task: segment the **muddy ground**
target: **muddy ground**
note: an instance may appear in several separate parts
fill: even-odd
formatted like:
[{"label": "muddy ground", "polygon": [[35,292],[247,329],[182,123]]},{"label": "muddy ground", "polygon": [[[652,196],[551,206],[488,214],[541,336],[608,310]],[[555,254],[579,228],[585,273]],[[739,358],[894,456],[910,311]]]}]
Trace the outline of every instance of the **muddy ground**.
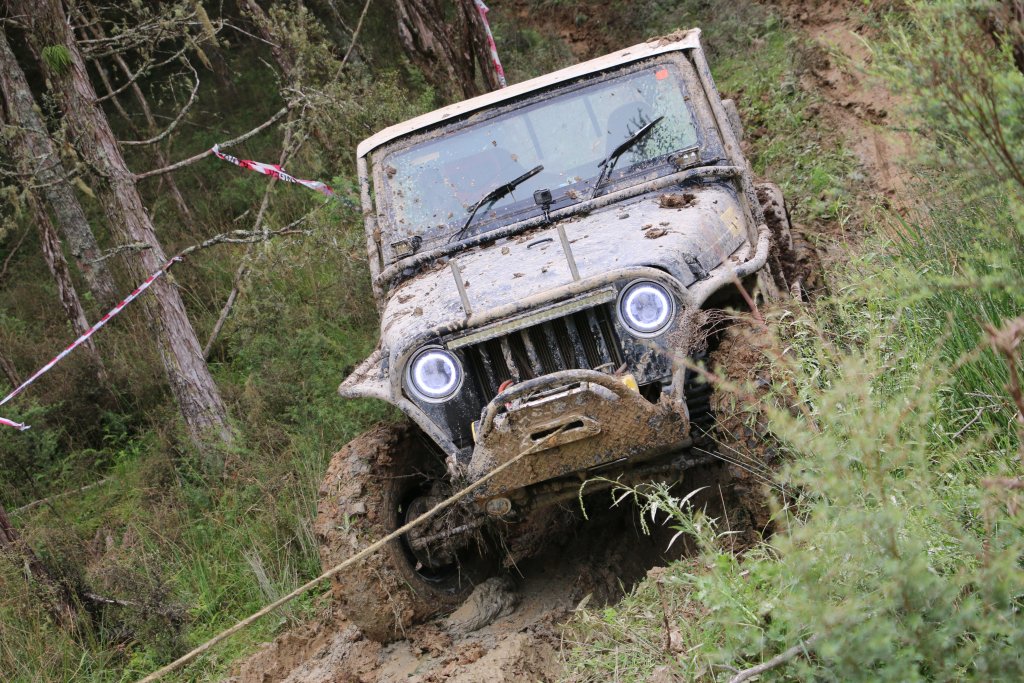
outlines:
[{"label": "muddy ground", "polygon": [[[577,505],[556,512],[566,529],[550,539],[542,553],[478,587],[464,606],[448,617],[409,629],[405,639],[383,646],[365,637],[325,601],[323,616],[287,632],[245,661],[231,680],[237,683],[269,683],[276,680],[294,683],[322,683],[333,682],[386,683],[401,681],[422,683],[494,681],[499,682],[556,680],[560,669],[559,642],[562,622],[583,603],[591,607],[615,602],[651,569],[687,553],[685,544],[674,549],[670,557],[664,551],[673,532],[666,529],[645,536],[633,511],[610,508],[608,494],[596,494],[587,504],[590,521],[579,520]],[[723,477],[723,469],[715,466],[692,471],[686,483],[692,488],[711,487],[699,504],[706,504],[714,515],[721,493],[713,484]]]},{"label": "muddy ground", "polygon": [[[340,614],[334,613],[325,599],[321,617],[286,632],[239,665],[232,680],[238,683],[357,681],[361,683],[409,682],[532,681],[559,680],[562,668],[559,647],[561,625],[583,601],[592,606],[616,601],[652,568],[665,563],[665,538],[644,536],[636,525],[635,515],[605,511],[590,523],[572,523],[567,533],[544,552],[499,579],[489,582],[452,616],[409,629],[406,639],[384,646],[367,639]],[[818,113],[826,127],[844,136],[845,145],[857,156],[866,180],[856,200],[858,211],[881,205],[901,212],[910,209],[901,203],[907,177],[897,163],[908,151],[907,139],[894,131],[891,120],[896,114],[894,96],[864,74],[872,56],[860,37],[865,28],[849,15],[850,4],[783,1],[772,3],[790,25],[806,34],[815,56],[801,86],[818,93],[822,102]],[[588,58],[621,47],[576,31],[568,21],[562,32],[578,58]],[[833,257],[855,238],[842,225],[813,226],[830,232]],[[714,482],[717,473],[705,470],[689,482],[694,485]],[[470,630],[481,614],[499,614],[483,627]]]}]

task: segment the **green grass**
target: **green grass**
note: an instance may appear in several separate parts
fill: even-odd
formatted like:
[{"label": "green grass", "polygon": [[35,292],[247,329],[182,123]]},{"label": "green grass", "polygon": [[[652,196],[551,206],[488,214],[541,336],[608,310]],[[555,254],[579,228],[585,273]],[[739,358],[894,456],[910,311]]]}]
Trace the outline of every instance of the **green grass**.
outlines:
[{"label": "green grass", "polygon": [[[982,487],[985,478],[1020,474],[1003,362],[984,347],[983,325],[1021,314],[1024,276],[1019,196],[947,162],[968,151],[942,137],[944,164],[924,167],[917,190],[928,210],[903,219],[855,208],[861,170],[815,111],[820,103],[799,85],[812,55],[799,37],[760,5],[689,0],[646,0],[609,25],[623,45],[682,26],[702,25],[718,86],[741,108],[756,174],[781,183],[798,221],[811,226],[855,221],[869,237],[830,273],[830,294],[810,310],[776,314],[789,361],[778,369],[789,400],[798,395],[810,414],[775,411],[772,425],[792,454],[780,478],[792,495],[780,504],[780,534],[741,558],[726,551],[721,527],[683,507],[664,506],[661,518],[689,534],[702,552],[665,570],[659,586],[646,580],[615,606],[580,611],[565,633],[567,677],[578,681],[645,680],[661,665],[690,680],[721,680],[819,633],[816,658],[797,659],[765,679],[908,680],[1020,678],[1021,502],[1014,493]],[[28,433],[0,432],[0,489],[9,507],[106,477],[110,483],[15,518],[26,537],[52,567],[96,593],[139,602],[144,608],[104,607],[73,633],[54,627],[17,562],[0,561],[0,679],[133,681],[318,573],[319,561],[309,531],[320,477],[332,452],[371,423],[394,415],[380,403],[339,401],[335,385],[374,346],[377,323],[369,295],[359,214],[336,207],[315,213],[311,235],[258,248],[252,252],[253,273],[211,362],[242,437],[228,453],[197,453],[184,446],[141,322],[127,315],[102,333],[117,385],[131,390],[101,398],[76,389],[83,367],[70,366],[18,404],[19,414],[37,427]],[[316,133],[335,144],[328,149],[312,141],[286,167],[300,176],[331,177],[337,187],[352,188],[351,151],[359,137],[436,104],[416,71],[388,58],[392,71],[357,67],[343,85],[327,85],[314,113]],[[211,159],[178,176],[183,190],[195,202],[196,226],[181,226],[157,184],[147,187],[162,235],[173,245],[240,226],[234,220],[260,200],[266,180]],[[0,340],[20,366],[35,365],[69,336],[40,263],[24,257],[11,261],[16,286],[0,294]],[[240,53],[235,94],[207,93],[224,119],[184,127],[174,149],[183,156],[257,123],[278,106],[266,66]],[[495,32],[514,81],[524,79],[574,61],[559,37],[493,13]],[[204,253],[177,274],[199,328],[211,326],[243,251],[226,249]],[[238,657],[321,607],[315,593],[234,638],[172,680],[216,680]],[[314,197],[293,186],[277,187],[271,205],[271,225],[280,225],[316,205]],[[279,140],[269,135],[252,139],[240,156],[275,161]],[[662,592],[676,639],[666,651]],[[537,13],[577,5],[560,1],[535,3]],[[367,27],[386,36],[383,16],[371,16]],[[308,50],[322,65],[332,58],[314,44]]]},{"label": "green grass", "polygon": [[[665,522],[690,533],[701,549],[697,556],[667,568],[661,579],[678,642],[666,648],[662,599],[652,579],[644,582],[612,609],[582,611],[566,629],[568,671],[573,681],[645,681],[661,666],[684,680],[724,680],[816,635],[816,645],[760,680],[1019,680],[1024,670],[1024,625],[1018,612],[1024,589],[1024,519],[1019,494],[990,482],[1021,475],[1020,433],[1013,426],[1014,410],[1006,394],[1007,364],[988,350],[983,325],[999,323],[1024,312],[1024,257],[1020,237],[1020,187],[1007,190],[997,171],[954,170],[943,160],[971,154],[970,144],[939,136],[947,148],[936,150],[928,137],[916,140],[934,161],[918,169],[913,192],[919,208],[906,219],[877,209],[855,219],[865,227],[865,241],[829,271],[830,293],[808,310],[775,311],[780,408],[769,408],[772,428],[791,455],[777,479],[790,493],[778,501],[778,526],[773,540],[739,558],[729,552],[715,523],[685,506],[663,506]],[[800,48],[782,30],[766,36],[763,51],[719,64],[716,72],[723,91],[736,94],[746,120],[766,129],[754,141],[754,166],[782,183],[788,195],[802,200],[798,220],[847,221],[859,173],[849,155],[834,143],[838,132],[819,129],[804,117],[813,98],[791,86]],[[893,69],[894,87],[912,91]],[[931,132],[938,123],[925,117],[922,131]],[[807,412],[792,409],[795,395]]]}]

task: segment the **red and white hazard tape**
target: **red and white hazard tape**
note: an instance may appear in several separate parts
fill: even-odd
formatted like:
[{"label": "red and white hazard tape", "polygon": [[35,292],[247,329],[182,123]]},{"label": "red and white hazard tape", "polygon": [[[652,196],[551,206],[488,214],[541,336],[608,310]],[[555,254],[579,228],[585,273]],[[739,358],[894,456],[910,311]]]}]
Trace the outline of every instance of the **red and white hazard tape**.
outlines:
[{"label": "red and white hazard tape", "polygon": [[[26,388],[87,340],[128,304],[139,296],[158,278],[177,262],[183,260],[183,256],[179,254],[170,259],[129,295],[70,345],[0,401],[0,408],[18,395]],[[216,144],[211,151],[219,158],[241,167],[288,182],[302,185],[330,197],[335,197],[334,191],[325,183],[318,181],[299,179],[287,174],[279,165],[269,164],[248,160],[240,160],[233,156],[221,152]],[[0,417],[0,425],[8,426],[23,431],[29,429],[29,425]]]},{"label": "red and white hazard tape", "polygon": [[231,155],[220,152],[219,145],[214,145],[211,151],[219,158],[240,167],[273,177],[285,182],[296,183],[330,197],[335,195],[334,191],[326,184],[320,181],[300,179],[294,177],[287,173],[278,164],[270,164],[249,160],[239,159]]},{"label": "red and white hazard tape", "polygon": [[499,83],[502,88],[506,87],[507,83],[504,71],[499,58],[496,45],[487,17],[489,10],[482,0],[475,0],[475,4],[480,15],[485,29],[492,60]]},{"label": "red and white hazard tape", "polygon": [[[169,260],[89,329],[51,360],[0,401],[0,407],[14,398],[26,388],[87,340],[132,301],[144,292],[157,279],[176,263],[184,259],[180,256],[174,256]],[[29,425],[0,417],[0,424],[12,427],[22,431],[29,429]]]}]

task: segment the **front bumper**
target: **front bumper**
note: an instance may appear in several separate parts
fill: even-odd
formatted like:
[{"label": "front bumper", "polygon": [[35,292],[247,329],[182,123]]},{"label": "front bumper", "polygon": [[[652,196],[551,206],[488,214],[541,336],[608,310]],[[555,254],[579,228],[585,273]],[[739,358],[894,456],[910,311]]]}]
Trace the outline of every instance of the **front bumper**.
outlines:
[{"label": "front bumper", "polygon": [[516,463],[484,482],[474,493],[478,501],[502,496],[540,482],[575,474],[583,476],[620,461],[641,462],[688,446],[690,433],[685,407],[665,395],[658,404],[652,404],[625,382],[613,376],[592,370],[565,370],[517,384],[499,394],[488,404],[475,428],[476,443],[467,471],[471,480],[480,478],[518,456],[523,455]]}]

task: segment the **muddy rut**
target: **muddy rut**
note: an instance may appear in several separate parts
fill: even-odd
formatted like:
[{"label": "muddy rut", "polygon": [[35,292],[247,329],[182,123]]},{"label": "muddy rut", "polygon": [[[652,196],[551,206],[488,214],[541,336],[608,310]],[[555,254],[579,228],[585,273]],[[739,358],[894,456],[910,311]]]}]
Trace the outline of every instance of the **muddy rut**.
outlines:
[{"label": "muddy rut", "polygon": [[[230,680],[240,683],[300,682],[304,683],[339,682],[381,683],[390,682],[552,681],[561,679],[560,633],[563,623],[582,602],[591,607],[615,602],[651,569],[673,559],[663,554],[667,538],[643,536],[632,511],[608,510],[608,497],[599,497],[589,523],[564,510],[564,529],[539,555],[479,587],[464,606],[449,617],[411,628],[402,640],[383,646],[366,638],[324,599],[320,617],[287,631],[236,667]],[[907,138],[893,131],[890,119],[896,114],[893,95],[865,76],[871,54],[859,36],[864,30],[848,12],[856,3],[785,2],[772,3],[787,21],[808,36],[814,55],[809,72],[802,77],[802,86],[819,94],[822,104],[818,112],[826,127],[838,133],[857,157],[865,176],[865,188],[857,197],[858,210],[879,205],[907,211],[901,200],[907,179],[896,160],[908,154]],[[593,44],[566,24],[573,51],[581,60],[618,47]],[[728,476],[724,468],[713,467],[694,472],[685,483],[694,488],[716,482]],[[832,236],[834,256],[851,237],[832,225],[819,227]],[[709,508],[715,504],[714,496],[708,497]]]},{"label": "muddy rut", "polygon": [[[592,606],[614,602],[654,567],[675,558],[663,554],[668,538],[665,534],[643,535],[632,512],[610,508],[607,494],[588,502],[589,521],[582,521],[574,510],[555,511],[563,529],[548,540],[546,548],[537,556],[478,586],[467,602],[452,615],[408,630],[406,638],[385,646],[367,639],[328,604],[322,617],[286,632],[243,663],[232,680],[239,683],[358,681],[364,683],[415,681],[420,683],[493,681],[497,682],[557,680],[560,669],[559,641],[562,622],[582,603]],[[708,485],[722,476],[717,467],[694,472],[689,481],[693,487]]]}]

